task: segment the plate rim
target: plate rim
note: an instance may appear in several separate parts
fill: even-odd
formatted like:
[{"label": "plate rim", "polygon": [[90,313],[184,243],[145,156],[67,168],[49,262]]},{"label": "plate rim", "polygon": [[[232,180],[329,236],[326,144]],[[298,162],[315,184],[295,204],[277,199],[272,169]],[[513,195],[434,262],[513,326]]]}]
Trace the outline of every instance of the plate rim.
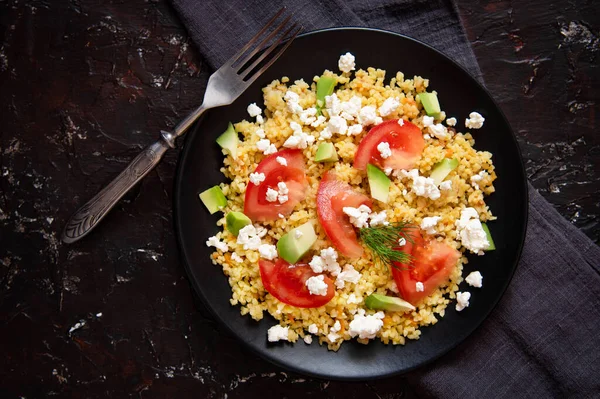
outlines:
[{"label": "plate rim", "polygon": [[[523,220],[523,228],[516,253],[515,265],[500,290],[501,294],[495,299],[479,323],[468,332],[463,339],[459,340],[444,351],[416,365],[398,370],[362,377],[346,377],[313,372],[298,368],[291,364],[284,363],[273,357],[266,355],[249,343],[239,338],[238,333],[231,328],[209,304],[207,299],[193,275],[191,267],[187,259],[183,241],[182,227],[180,223],[180,211],[177,205],[180,198],[179,191],[183,183],[182,176],[184,161],[191,150],[187,144],[197,134],[203,118],[199,119],[194,125],[191,131],[187,133],[178,156],[173,184],[173,224],[180,262],[184,266],[188,280],[205,307],[214,319],[218,321],[220,328],[225,328],[241,345],[244,349],[248,349],[260,358],[285,370],[319,379],[339,381],[369,381],[382,379],[407,373],[431,364],[453,350],[472,336],[490,316],[504,296],[512,280],[521,260],[528,226],[529,206],[529,190],[526,170],[520,146],[515,133],[504,112],[487,88],[462,65],[441,51],[426,43],[403,34],[383,29],[353,26],[345,26],[316,29],[300,34],[298,38],[308,37],[332,31],[363,31],[380,33],[396,37],[402,40],[412,41],[437,53],[467,75],[488,97],[509,129],[510,136],[519,156],[518,163],[525,178],[520,182],[522,186],[525,206],[521,215],[515,215]],[[325,347],[321,349],[328,351]]]}]

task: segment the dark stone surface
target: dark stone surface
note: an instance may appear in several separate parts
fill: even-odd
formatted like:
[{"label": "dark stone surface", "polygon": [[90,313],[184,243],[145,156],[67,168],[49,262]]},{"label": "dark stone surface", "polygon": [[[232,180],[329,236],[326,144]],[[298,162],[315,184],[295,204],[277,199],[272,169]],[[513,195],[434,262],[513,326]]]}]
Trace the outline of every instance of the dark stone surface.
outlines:
[{"label": "dark stone surface", "polygon": [[[367,383],[340,383],[310,379],[282,371],[247,352],[210,319],[192,291],[179,260],[172,229],[172,184],[177,152],[168,153],[163,163],[129,194],[88,238],[68,247],[59,241],[61,230],[70,214],[100,189],[164,128],[172,125],[200,101],[208,71],[166,0],[110,2],[95,0],[74,0],[61,2],[0,0],[0,321],[0,347],[5,358],[0,370],[0,397],[66,396],[71,397],[256,397],[267,392],[273,397],[303,398],[307,397],[387,398],[418,397],[418,393],[406,387],[412,376]],[[469,0],[460,4],[461,14],[488,86],[517,132],[531,181],[559,211],[598,243],[600,141],[595,134],[600,82],[597,58],[600,49],[598,8],[592,1],[552,2],[543,1],[482,3]]]}]

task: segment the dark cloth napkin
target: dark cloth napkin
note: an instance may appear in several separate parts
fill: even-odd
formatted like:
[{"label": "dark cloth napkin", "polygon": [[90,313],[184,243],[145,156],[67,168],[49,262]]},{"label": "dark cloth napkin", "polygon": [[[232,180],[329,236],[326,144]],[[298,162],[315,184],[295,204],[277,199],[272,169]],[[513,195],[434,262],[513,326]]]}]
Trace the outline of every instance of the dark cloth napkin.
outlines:
[{"label": "dark cloth napkin", "polygon": [[[419,393],[440,397],[598,397],[600,393],[600,249],[582,233],[559,215],[551,205],[530,185],[529,190],[529,216],[526,241],[522,257],[513,280],[498,306],[477,331],[465,342],[430,366],[407,375]],[[298,0],[284,2],[294,19],[302,23],[306,31],[321,28],[339,26],[364,26],[384,29],[408,35],[431,45],[460,63],[481,81],[481,73],[462,28],[455,5],[449,1],[423,0],[419,1],[403,0]],[[208,63],[216,69],[248,41],[281,6],[281,2],[270,0],[172,0],[190,34]]]}]

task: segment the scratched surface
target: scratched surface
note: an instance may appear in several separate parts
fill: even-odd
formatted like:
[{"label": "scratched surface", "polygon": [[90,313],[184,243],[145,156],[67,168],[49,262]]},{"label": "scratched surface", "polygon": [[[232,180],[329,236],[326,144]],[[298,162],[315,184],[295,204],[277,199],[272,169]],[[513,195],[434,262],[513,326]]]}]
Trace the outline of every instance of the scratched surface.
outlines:
[{"label": "scratched surface", "polygon": [[[177,152],[168,153],[161,165],[125,198],[89,238],[68,247],[59,242],[59,233],[69,215],[120,171],[146,145],[198,103],[209,73],[169,5],[165,0],[113,2],[77,0],[59,2],[0,0],[0,334],[0,347],[5,358],[0,367],[0,396],[32,398],[46,396],[91,397],[258,397],[268,391],[275,397],[414,398],[420,393],[409,387],[411,376],[366,383],[349,384],[311,379],[282,371],[249,353],[212,321],[191,290],[179,260],[172,229],[172,184]],[[471,0],[460,3],[461,14],[488,86],[517,132],[530,180],[561,213],[598,243],[600,149],[596,124],[600,87],[597,56],[600,49],[598,8],[591,1],[553,2],[542,1],[482,3]]]}]

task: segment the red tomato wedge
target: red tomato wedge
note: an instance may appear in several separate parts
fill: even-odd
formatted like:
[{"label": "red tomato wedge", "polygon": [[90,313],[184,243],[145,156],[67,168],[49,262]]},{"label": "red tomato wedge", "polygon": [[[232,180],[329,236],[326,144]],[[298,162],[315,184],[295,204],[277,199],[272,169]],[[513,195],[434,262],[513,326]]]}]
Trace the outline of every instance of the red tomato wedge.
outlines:
[{"label": "red tomato wedge", "polygon": [[[434,239],[427,239],[422,236],[420,232],[415,230],[411,234],[413,242],[407,241],[406,245],[400,249],[412,256],[412,260],[410,265],[396,263],[392,270],[393,276],[400,292],[402,298],[414,305],[421,301],[424,298],[430,295],[441,285],[448,282],[449,276],[456,265],[461,255],[459,251],[442,242],[439,242]],[[416,291],[416,282],[422,282],[424,286],[424,290],[420,292]]]},{"label": "red tomato wedge", "polygon": [[321,181],[318,189],[316,201],[319,220],[327,235],[337,250],[344,255],[351,258],[359,258],[363,253],[363,248],[359,242],[353,225],[350,223],[348,215],[344,214],[343,207],[352,207],[356,208],[361,205],[372,206],[371,199],[367,196],[355,191],[347,184],[337,180],[335,174],[331,171],[326,172]]},{"label": "red tomato wedge", "polygon": [[282,259],[278,259],[274,262],[262,259],[259,262],[259,269],[263,285],[268,292],[280,301],[290,305],[303,308],[314,308],[322,306],[326,304],[332,299],[335,294],[334,282],[328,277],[324,275],[324,281],[328,286],[326,295],[312,295],[306,285],[306,282],[309,278],[317,275],[307,264],[300,264],[292,265]]},{"label": "red tomato wedge", "polygon": [[[254,221],[266,221],[278,219],[280,213],[285,216],[290,214],[296,205],[305,198],[308,184],[305,173],[305,166],[304,157],[301,150],[291,149],[286,149],[270,155],[264,158],[259,164],[254,173],[263,173],[266,179],[257,186],[253,183],[249,182],[245,192],[244,214]],[[269,202],[266,198],[266,193],[269,188],[276,190],[279,182],[285,182],[288,189],[288,200],[282,204],[278,202]],[[277,157],[281,157],[285,158],[287,162],[287,166],[282,165],[276,161]]]},{"label": "red tomato wedge", "polygon": [[[369,163],[379,166],[380,168],[405,169],[409,169],[413,167],[420,157],[425,145],[422,132],[417,126],[410,122],[404,121],[403,126],[398,125],[398,119],[383,122],[373,127],[364,137],[361,141],[355,155],[353,167],[364,171]],[[382,142],[388,143],[392,153],[390,157],[383,159],[377,147]]]}]

